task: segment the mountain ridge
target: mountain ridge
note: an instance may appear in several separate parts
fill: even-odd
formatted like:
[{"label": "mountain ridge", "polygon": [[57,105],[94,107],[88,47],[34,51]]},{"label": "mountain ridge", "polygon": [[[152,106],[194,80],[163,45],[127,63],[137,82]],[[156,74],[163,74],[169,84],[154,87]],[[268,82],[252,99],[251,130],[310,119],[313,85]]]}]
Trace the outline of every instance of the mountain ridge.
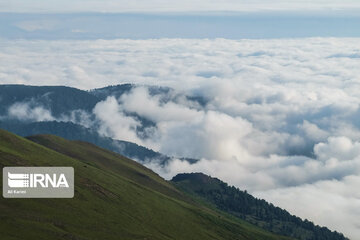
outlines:
[{"label": "mountain ridge", "polygon": [[342,234],[314,224],[306,219],[304,220],[296,216],[292,215],[285,210],[275,206],[262,199],[258,199],[247,193],[247,191],[242,191],[220,180],[198,172],[199,173],[182,173],[173,177],[171,181],[180,189],[204,203],[215,208],[226,212],[236,217],[238,217],[269,231],[291,237],[302,240],[327,240],[332,239],[347,240]]}]

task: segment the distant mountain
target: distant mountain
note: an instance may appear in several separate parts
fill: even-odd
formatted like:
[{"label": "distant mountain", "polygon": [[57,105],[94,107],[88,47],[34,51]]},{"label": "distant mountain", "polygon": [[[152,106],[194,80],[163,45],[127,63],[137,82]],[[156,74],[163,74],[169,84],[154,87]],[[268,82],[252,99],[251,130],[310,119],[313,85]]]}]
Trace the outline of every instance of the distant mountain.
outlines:
[{"label": "distant mountain", "polygon": [[[114,96],[117,98],[121,97],[124,94],[128,93],[134,88],[141,86],[142,85],[128,84],[122,84],[120,85],[114,85],[101,88],[98,88],[90,90],[89,93],[93,95],[102,100],[106,99],[109,96]],[[171,92],[172,91],[173,91],[171,88],[158,86],[147,86],[145,85],[141,87],[145,87],[149,90],[149,94],[152,96],[159,95],[165,96]]]},{"label": "distant mountain", "polygon": [[[98,130],[99,124],[96,120],[92,111],[96,104],[104,100],[109,96],[113,96],[118,99],[124,94],[128,93],[140,85],[128,84],[122,84],[95,89],[88,91],[80,90],[75,88],[60,86],[37,86],[15,85],[0,85],[0,128],[2,128],[22,136],[38,134],[52,134],[60,136],[70,140],[81,140],[90,142],[107,149],[144,162],[151,160],[156,160],[163,164],[171,158],[164,155],[130,142],[112,139],[98,134]],[[149,86],[141,86],[147,88],[151,96],[159,96],[160,101],[164,102],[175,101],[184,96],[167,87]],[[134,118],[142,124],[136,128],[139,138],[146,138],[148,127],[156,127],[155,123],[148,119],[131,112],[125,112],[125,114]],[[41,107],[43,111],[49,111],[48,118],[44,118],[45,112],[39,112],[40,119],[29,116],[29,109],[33,109],[37,107]],[[198,96],[185,95],[188,100],[203,106],[207,104],[207,100],[202,97]],[[14,114],[12,115],[8,111],[16,106]],[[186,159],[192,163],[197,160],[191,159]],[[21,117],[13,116],[21,112]],[[85,115],[86,121],[83,120]]]},{"label": "distant mountain", "polygon": [[52,135],[43,135],[33,136],[26,139],[0,129],[0,167],[11,166],[73,166],[75,174],[75,194],[73,199],[14,199],[0,198],[0,239],[5,240],[24,239],[33,240],[50,239],[55,240],[59,239],[86,240],[105,239],[109,240],[113,239],[198,240],[216,239],[221,240],[281,240],[292,239],[268,232],[237,218],[232,217],[199,204],[153,172],[136,162],[122,156],[100,148],[92,144],[78,141],[71,141]]},{"label": "distant mountain", "polygon": [[[27,136],[42,134],[50,134],[59,136],[71,140],[78,140],[90,142],[98,146],[117,153],[132,159],[135,159],[142,163],[157,161],[161,166],[172,158],[139,145],[125,141],[117,140],[99,135],[96,131],[71,122],[65,122],[49,121],[25,123],[20,121],[6,121],[4,122],[0,121],[0,128],[7,130],[24,137]],[[190,159],[188,160],[193,162],[196,160]]]},{"label": "distant mountain", "polygon": [[[110,96],[114,96],[118,99],[124,94],[128,93],[133,89],[140,86],[131,84],[118,85],[95,89],[88,91],[80,90],[75,88],[60,86],[37,86],[15,85],[0,85],[0,128],[2,128],[22,136],[26,136],[38,134],[54,134],[70,140],[80,140],[87,141],[130,158],[139,160],[141,162],[156,161],[162,165],[171,158],[162,154],[130,142],[120,140],[116,140],[100,135],[97,131],[98,126],[92,111],[96,104]],[[151,96],[159,95],[162,102],[175,101],[180,95],[176,94],[171,88],[154,86],[141,86],[147,88]],[[140,137],[146,136],[146,128],[156,126],[151,120],[139,116],[135,113],[128,112],[126,114],[135,118],[142,124],[136,129]],[[35,119],[27,118],[27,107],[31,108],[40,107],[48,111],[53,118],[43,119]],[[17,118],[13,116],[9,116],[9,109],[16,104],[26,104],[25,109],[20,107],[20,110],[24,112],[22,118]],[[202,105],[206,104],[206,100],[201,97],[193,96],[185,96],[190,100]],[[81,120],[84,113],[92,124],[83,124]],[[197,161],[193,159],[185,159],[191,162]]]},{"label": "distant mountain", "polygon": [[6,116],[8,112],[8,108],[15,103],[28,103],[43,107],[50,110],[52,115],[57,118],[74,110],[78,110],[80,109],[86,111],[91,112],[94,107],[101,99],[88,92],[74,88],[62,86],[37,86],[15,85],[0,85],[0,115]]},{"label": "distant mountain", "polygon": [[213,178],[202,173],[190,173],[186,174],[179,174],[171,180],[179,189],[186,192],[191,196],[197,198],[199,202],[206,203],[214,208],[228,213],[236,217],[240,218],[269,231],[301,240],[343,240],[347,239],[342,234],[335,232],[331,232],[328,228],[316,226],[311,222],[307,220],[302,220],[298,217],[292,215],[285,210],[278,208],[262,199],[258,199],[247,193],[227,184],[216,178]]},{"label": "distant mountain", "polygon": [[[106,99],[107,97],[112,96],[119,98],[124,94],[128,93],[133,89],[141,86],[147,88],[151,96],[160,96],[163,102],[174,101],[181,95],[175,93],[173,89],[167,87],[127,84],[117,85],[94,89],[87,91],[64,86],[39,86],[17,85],[0,85],[0,115],[6,115],[9,107],[15,103],[33,103],[49,109],[54,117],[59,117],[74,110],[83,110],[91,113],[92,110],[97,103]],[[208,101],[202,97],[193,95],[185,96],[188,100],[196,102],[201,105],[205,105]]]}]

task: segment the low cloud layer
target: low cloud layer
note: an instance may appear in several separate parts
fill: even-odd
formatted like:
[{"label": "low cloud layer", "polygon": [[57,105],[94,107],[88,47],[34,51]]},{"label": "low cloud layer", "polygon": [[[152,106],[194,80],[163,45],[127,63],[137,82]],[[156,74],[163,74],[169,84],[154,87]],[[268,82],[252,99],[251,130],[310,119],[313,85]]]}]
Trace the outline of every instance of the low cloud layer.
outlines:
[{"label": "low cloud layer", "polygon": [[[359,86],[360,80],[359,39],[314,38],[310,39],[262,40],[187,40],[183,39],[87,41],[0,41],[5,47],[0,50],[0,82],[39,85],[66,85],[86,89],[127,82],[173,87],[174,91],[164,95],[152,95],[146,87],[138,87],[118,98],[111,96],[96,105],[91,113],[83,113],[62,118],[90,125],[89,114],[93,116],[92,121],[97,122],[99,132],[113,138],[131,141],[176,157],[190,157],[202,159],[194,165],[180,160],[174,160],[164,167],[151,163],[147,165],[168,179],[177,173],[202,171],[262,197],[300,216],[342,232],[353,239],[360,238],[359,206],[360,198],[357,189],[360,173],[360,109]],[[35,116],[41,110],[47,117],[46,110],[14,105],[8,112],[15,116],[19,109],[25,109],[29,116]],[[154,124],[145,127],[138,117],[148,120]],[[206,103],[202,104],[184,95],[202,98]],[[142,135],[137,132],[139,127],[143,128]]]}]

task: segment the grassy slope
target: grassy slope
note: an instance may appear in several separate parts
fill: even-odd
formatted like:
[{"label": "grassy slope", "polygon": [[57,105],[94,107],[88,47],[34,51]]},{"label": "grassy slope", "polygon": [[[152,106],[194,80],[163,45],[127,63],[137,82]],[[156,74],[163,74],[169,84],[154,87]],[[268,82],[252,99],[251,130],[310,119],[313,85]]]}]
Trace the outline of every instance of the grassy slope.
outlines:
[{"label": "grassy slope", "polygon": [[30,139],[44,145],[38,144],[4,131],[0,130],[0,167],[9,166],[73,166],[75,170],[75,199],[0,199],[0,239],[128,239],[253,239],[288,239],[279,236],[273,235],[244,222],[193,204],[167,182],[162,179],[154,173],[133,161],[86,143],[69,141],[53,136],[37,136]]}]

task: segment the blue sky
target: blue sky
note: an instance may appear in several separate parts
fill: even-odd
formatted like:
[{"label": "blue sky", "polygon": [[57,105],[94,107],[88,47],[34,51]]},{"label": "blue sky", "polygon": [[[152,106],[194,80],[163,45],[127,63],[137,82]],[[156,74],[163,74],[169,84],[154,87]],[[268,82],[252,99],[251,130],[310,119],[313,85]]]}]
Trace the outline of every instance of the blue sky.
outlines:
[{"label": "blue sky", "polygon": [[208,0],[191,1],[187,0],[180,1],[168,0],[102,0],[65,0],[61,1],[53,0],[0,0],[0,38],[11,39],[108,39],[124,38],[137,39],[162,38],[212,38],[245,39],[320,37],[360,37],[360,29],[358,25],[360,21],[360,1],[354,0],[294,0],[290,1],[280,0],[224,0],[220,1]]},{"label": "blue sky", "polygon": [[284,11],[293,10],[334,10],[353,9],[360,8],[360,2],[357,0],[220,0],[199,0],[195,1],[191,0],[184,0],[180,1],[176,0],[98,0],[64,0],[60,1],[56,0],[0,0],[0,9],[4,12],[178,12],[201,11],[265,11],[280,10]]},{"label": "blue sky", "polygon": [[137,39],[162,38],[205,38],[250,39],[279,38],[324,37],[360,37],[360,17],[353,12],[335,11],[336,12],[313,11],[309,13],[288,11],[269,11],[265,12],[238,12],[226,13],[222,12],[202,13],[128,13],[50,13],[0,13],[0,38],[14,39],[18,38],[25,39],[108,39],[124,38]]}]

